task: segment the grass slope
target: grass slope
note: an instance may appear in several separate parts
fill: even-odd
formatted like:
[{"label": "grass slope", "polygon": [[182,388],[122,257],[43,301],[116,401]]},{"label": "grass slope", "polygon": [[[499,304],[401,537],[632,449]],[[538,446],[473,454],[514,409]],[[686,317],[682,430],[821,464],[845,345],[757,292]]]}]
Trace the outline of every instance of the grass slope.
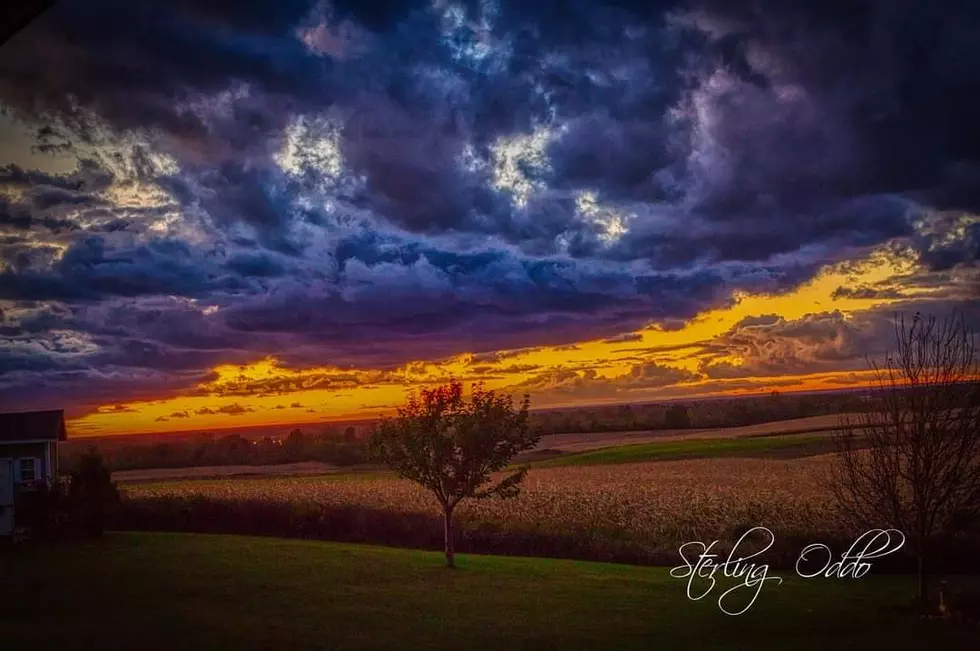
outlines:
[{"label": "grass slope", "polygon": [[521,558],[462,556],[457,571],[443,569],[440,554],[383,548],[291,540],[169,534],[113,534],[97,543],[0,552],[0,641],[9,649],[236,649],[504,649],[741,649],[912,648],[975,649],[976,631],[903,617],[884,607],[903,600],[911,586],[909,578],[879,577],[848,581],[792,580],[766,588],[746,615],[730,617],[718,612],[714,596],[694,603],[684,596],[685,581],[670,578],[666,569]]},{"label": "grass slope", "polygon": [[827,435],[796,435],[792,436],[771,436],[746,438],[695,439],[675,441],[667,441],[609,447],[583,453],[567,455],[532,464],[538,467],[577,465],[598,465],[692,458],[709,458],[725,456],[802,456],[827,453],[833,450],[833,440]]}]

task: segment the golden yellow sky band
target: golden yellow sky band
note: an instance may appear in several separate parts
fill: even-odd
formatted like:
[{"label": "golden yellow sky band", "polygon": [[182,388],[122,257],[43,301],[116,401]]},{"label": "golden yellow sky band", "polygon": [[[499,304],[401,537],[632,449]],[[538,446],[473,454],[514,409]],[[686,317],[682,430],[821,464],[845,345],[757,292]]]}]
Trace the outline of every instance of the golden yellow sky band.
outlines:
[{"label": "golden yellow sky band", "polygon": [[[319,368],[296,370],[281,366],[273,357],[242,366],[216,366],[213,380],[181,395],[161,396],[160,400],[101,406],[99,410],[69,422],[71,436],[92,436],[142,432],[151,433],[250,426],[317,423],[343,419],[371,417],[392,410],[414,388],[446,381],[451,375],[469,380],[482,379],[489,389],[507,390],[551,370],[590,371],[597,378],[615,378],[629,372],[638,359],[680,369],[697,370],[701,345],[723,335],[744,318],[772,313],[790,321],[811,314],[838,310],[846,315],[887,304],[889,300],[832,296],[837,287],[886,282],[901,287],[903,277],[915,271],[915,261],[880,251],[859,262],[825,268],[813,280],[792,291],[777,295],[741,295],[731,307],[707,311],[677,330],[650,328],[639,330],[627,341],[616,343],[606,340],[584,341],[572,346],[545,347],[518,351],[501,351],[497,357],[467,353],[445,360],[413,362],[395,370]],[[653,389],[636,399],[654,400],[663,397],[696,396],[765,391],[777,386],[782,391],[842,388],[841,379],[860,380],[864,374],[845,371],[798,376],[741,378],[742,382],[687,382],[664,391]],[[561,397],[531,393],[534,408],[568,404]],[[756,389],[746,388],[746,379],[759,384]],[[738,359],[724,360],[737,365]]]}]

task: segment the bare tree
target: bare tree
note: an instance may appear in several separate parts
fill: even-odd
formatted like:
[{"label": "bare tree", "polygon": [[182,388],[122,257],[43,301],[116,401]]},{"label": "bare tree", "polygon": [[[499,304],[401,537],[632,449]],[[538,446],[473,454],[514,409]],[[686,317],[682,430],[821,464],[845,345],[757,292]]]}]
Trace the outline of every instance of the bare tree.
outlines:
[{"label": "bare tree", "polygon": [[895,321],[895,351],[886,355],[883,364],[871,363],[875,377],[868,411],[856,417],[844,417],[835,438],[837,452],[831,473],[833,492],[844,514],[862,527],[885,525],[902,530],[916,559],[918,572],[918,598],[923,605],[929,604],[929,561],[939,537],[957,534],[977,521],[980,511],[980,373],[975,352],[975,336],[962,317],[942,319],[917,315],[907,324],[903,316]]},{"label": "bare tree", "polygon": [[515,406],[511,397],[484,390],[480,384],[474,384],[470,401],[464,400],[462,384],[453,379],[448,385],[420,391],[419,395],[412,396],[406,406],[399,408],[397,417],[383,420],[373,433],[371,443],[373,452],[401,476],[419,484],[434,494],[443,511],[446,561],[448,567],[454,567],[454,547],[453,512],[458,503],[465,498],[514,497],[527,469],[521,468],[494,482],[491,475],[504,469],[515,455],[535,447],[540,437],[528,427],[529,398],[525,395],[521,403]]}]

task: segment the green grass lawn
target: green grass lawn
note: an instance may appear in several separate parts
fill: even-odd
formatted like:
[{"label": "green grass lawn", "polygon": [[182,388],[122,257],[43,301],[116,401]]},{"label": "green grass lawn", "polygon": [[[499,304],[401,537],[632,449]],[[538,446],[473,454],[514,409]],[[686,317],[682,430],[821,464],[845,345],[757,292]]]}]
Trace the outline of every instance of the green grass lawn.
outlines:
[{"label": "green grass lawn", "polygon": [[547,467],[573,465],[595,465],[692,458],[708,458],[724,456],[803,456],[830,452],[834,449],[832,438],[828,434],[771,436],[759,437],[679,440],[622,445],[567,455],[531,464],[538,467]]},{"label": "green grass lawn", "polygon": [[751,611],[735,618],[720,613],[712,596],[696,603],[685,597],[685,581],[670,578],[666,569],[525,558],[461,556],[457,571],[445,570],[440,554],[383,548],[279,539],[171,534],[114,534],[99,542],[1,551],[0,556],[0,637],[3,649],[235,649],[594,649],[606,651],[618,649],[772,649],[975,648],[979,630],[902,616],[889,607],[906,599],[913,582],[907,577],[880,577],[846,581],[789,580],[781,585],[766,586]]}]

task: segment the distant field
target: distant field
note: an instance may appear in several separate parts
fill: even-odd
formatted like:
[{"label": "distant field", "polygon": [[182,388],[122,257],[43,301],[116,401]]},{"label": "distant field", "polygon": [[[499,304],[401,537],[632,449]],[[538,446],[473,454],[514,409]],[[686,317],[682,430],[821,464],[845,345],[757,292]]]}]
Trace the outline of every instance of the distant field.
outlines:
[{"label": "distant field", "polygon": [[563,452],[579,452],[627,444],[660,441],[699,439],[745,438],[833,431],[838,427],[841,415],[828,415],[779,421],[739,427],[700,429],[648,430],[643,431],[560,434],[543,436],[538,446],[539,450],[545,449]]},{"label": "distant field", "polygon": [[[519,462],[534,462],[538,465],[600,464],[733,455],[780,456],[802,456],[826,453],[832,449],[827,436],[837,425],[839,416],[816,417],[788,420],[743,427],[690,430],[658,430],[626,432],[564,434],[543,436],[535,450],[520,457]],[[322,475],[360,470],[317,462],[256,466],[212,466],[118,471],[113,474],[114,480],[122,482],[238,477]],[[822,432],[823,436],[802,436]],[[367,470],[375,470],[375,466],[363,466]],[[594,454],[581,454],[600,450]]]},{"label": "distant field", "polygon": [[255,466],[201,466],[186,468],[145,469],[118,471],[113,473],[113,479],[120,482],[165,480],[170,479],[198,479],[242,477],[319,475],[338,472],[337,466],[320,462],[300,462],[298,463]]},{"label": "distant field", "polygon": [[710,458],[726,456],[765,456],[798,457],[829,453],[834,450],[833,440],[829,435],[772,436],[745,438],[698,439],[679,439],[605,447],[585,452],[569,454],[534,463],[540,467],[578,465],[601,465],[688,458]]},{"label": "distant field", "polygon": [[[158,534],[112,534],[102,542],[0,552],[4,589],[0,591],[0,635],[4,649],[197,650],[319,649],[433,651],[468,648],[557,650],[748,649],[755,651],[794,649],[976,649],[976,629],[906,617],[893,607],[906,601],[912,589],[911,577],[872,576],[850,581],[788,579],[783,585],[766,585],[754,606],[745,614],[734,618],[718,611],[714,595],[697,602],[686,599],[684,581],[669,577],[667,569],[539,559],[460,555],[456,571],[445,570],[440,554],[377,547],[260,538]],[[970,589],[972,579],[962,578],[958,584]]]}]

